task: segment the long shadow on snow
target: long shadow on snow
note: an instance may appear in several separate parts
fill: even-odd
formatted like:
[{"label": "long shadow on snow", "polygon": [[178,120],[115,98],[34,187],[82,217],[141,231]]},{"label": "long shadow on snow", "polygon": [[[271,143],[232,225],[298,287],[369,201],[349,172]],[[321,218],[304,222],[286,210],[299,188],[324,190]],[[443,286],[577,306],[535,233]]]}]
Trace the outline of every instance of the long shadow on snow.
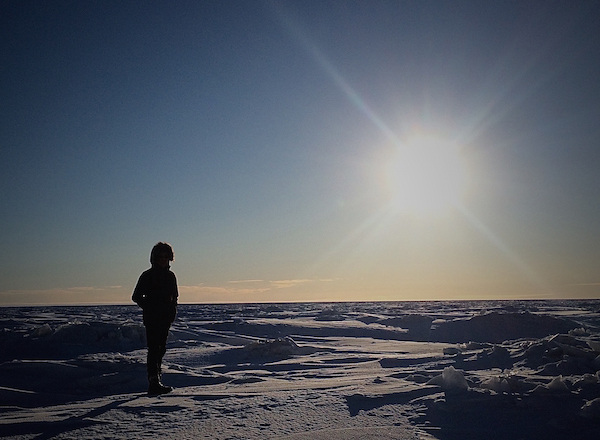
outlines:
[{"label": "long shadow on snow", "polygon": [[91,410],[82,415],[70,417],[61,421],[50,421],[30,422],[16,423],[3,426],[3,436],[32,435],[39,434],[31,439],[34,440],[47,440],[64,433],[91,426],[102,423],[95,418],[125,403],[134,401],[143,395],[137,395],[113,401],[97,408]]},{"label": "long shadow on snow", "polygon": [[518,399],[505,395],[488,396],[474,391],[456,396],[448,396],[444,399],[423,399],[426,406],[425,414],[415,419],[417,423],[423,423],[422,427],[432,430],[438,440],[463,440],[467,438],[481,438],[503,440],[525,439],[532,440],[549,440],[553,439],[588,440],[597,439],[600,426],[600,421],[583,417],[580,412],[581,400],[578,396],[568,394],[562,395],[528,396]]}]

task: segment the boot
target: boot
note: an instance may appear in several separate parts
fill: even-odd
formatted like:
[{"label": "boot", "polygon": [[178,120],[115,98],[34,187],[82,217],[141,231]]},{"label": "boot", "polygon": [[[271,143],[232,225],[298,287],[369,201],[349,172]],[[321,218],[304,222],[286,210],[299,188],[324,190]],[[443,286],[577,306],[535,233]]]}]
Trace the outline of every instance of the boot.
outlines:
[{"label": "boot", "polygon": [[168,393],[172,391],[172,387],[166,386],[162,384],[158,376],[149,377],[149,382],[148,395],[157,395],[164,394]]}]

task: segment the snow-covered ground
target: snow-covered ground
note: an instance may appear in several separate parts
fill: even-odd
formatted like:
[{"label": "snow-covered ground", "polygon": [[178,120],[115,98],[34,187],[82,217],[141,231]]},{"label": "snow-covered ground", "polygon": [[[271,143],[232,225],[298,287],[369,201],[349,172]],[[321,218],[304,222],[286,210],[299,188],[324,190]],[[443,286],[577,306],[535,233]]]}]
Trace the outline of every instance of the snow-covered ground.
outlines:
[{"label": "snow-covered ground", "polygon": [[597,439],[600,428],[600,301],[514,301],[506,302],[464,302],[182,305],[170,335],[163,379],[176,390],[160,397],[146,396],[145,337],[139,309],[134,306],[51,307],[0,308],[0,437],[11,439],[330,439]]}]

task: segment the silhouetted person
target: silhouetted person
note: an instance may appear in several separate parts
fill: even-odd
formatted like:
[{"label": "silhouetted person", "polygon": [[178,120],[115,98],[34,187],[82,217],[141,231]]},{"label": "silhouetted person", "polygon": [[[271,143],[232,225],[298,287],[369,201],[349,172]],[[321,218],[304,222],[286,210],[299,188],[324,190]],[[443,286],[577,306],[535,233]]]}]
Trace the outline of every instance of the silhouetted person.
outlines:
[{"label": "silhouetted person", "polygon": [[149,385],[148,394],[152,395],[168,393],[173,389],[161,383],[161,366],[163,357],[166,351],[166,344],[170,327],[176,316],[178,293],[177,283],[175,274],[170,270],[169,262],[174,260],[173,248],[167,243],[159,242],[152,249],[150,256],[150,262],[152,267],[141,274],[134,290],[132,298],[143,310],[143,321],[145,325],[148,349],[147,360],[147,369]]}]

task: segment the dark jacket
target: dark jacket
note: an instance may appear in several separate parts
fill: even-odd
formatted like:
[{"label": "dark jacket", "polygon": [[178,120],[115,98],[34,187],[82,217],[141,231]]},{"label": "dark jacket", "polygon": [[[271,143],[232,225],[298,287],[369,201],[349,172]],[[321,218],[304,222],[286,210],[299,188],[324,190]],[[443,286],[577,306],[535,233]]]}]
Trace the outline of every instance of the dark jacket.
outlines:
[{"label": "dark jacket", "polygon": [[178,295],[178,288],[175,274],[167,268],[161,268],[157,266],[153,267],[143,272],[140,276],[132,296],[132,300],[138,304],[143,310],[143,319],[145,324],[171,323],[175,320]]}]

